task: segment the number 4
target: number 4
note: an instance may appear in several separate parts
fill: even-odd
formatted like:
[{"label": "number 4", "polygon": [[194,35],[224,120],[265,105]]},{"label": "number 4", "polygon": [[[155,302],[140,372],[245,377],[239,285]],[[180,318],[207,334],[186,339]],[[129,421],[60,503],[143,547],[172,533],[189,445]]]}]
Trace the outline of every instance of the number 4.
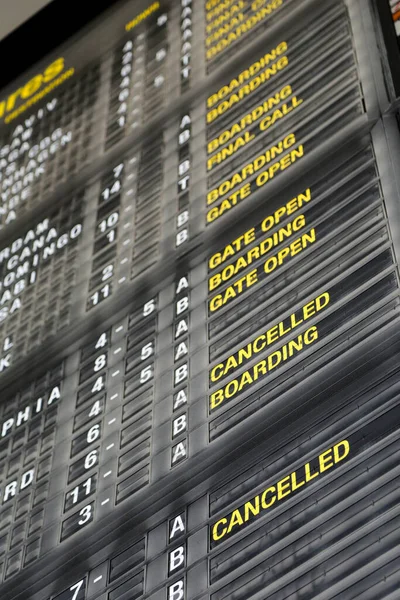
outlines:
[{"label": "number 4", "polygon": [[100,337],[99,337],[95,346],[96,349],[103,348],[107,343],[107,333],[102,333]]},{"label": "number 4", "polygon": [[101,391],[104,386],[103,376],[99,376],[96,380],[91,390],[92,393],[95,393]]},{"label": "number 4", "polygon": [[89,417],[94,417],[98,415],[101,411],[101,405],[99,400],[97,400],[92,406],[90,411],[89,413]]},{"label": "number 4", "polygon": [[73,592],[74,592],[71,598],[71,600],[76,600],[81,589],[83,584],[84,584],[84,580],[80,580],[79,582],[70,587],[70,591]]}]

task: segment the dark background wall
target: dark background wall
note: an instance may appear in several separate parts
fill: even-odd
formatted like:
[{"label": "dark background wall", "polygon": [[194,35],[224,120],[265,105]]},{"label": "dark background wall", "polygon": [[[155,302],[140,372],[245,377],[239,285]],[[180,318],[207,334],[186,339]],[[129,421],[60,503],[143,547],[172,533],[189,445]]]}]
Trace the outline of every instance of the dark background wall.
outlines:
[{"label": "dark background wall", "polygon": [[51,0],[31,0],[27,3],[26,0],[15,0],[11,3],[10,0],[1,0],[0,5],[0,12],[1,16],[0,21],[0,40],[6,37],[7,35],[18,27],[33,15],[51,2]]}]

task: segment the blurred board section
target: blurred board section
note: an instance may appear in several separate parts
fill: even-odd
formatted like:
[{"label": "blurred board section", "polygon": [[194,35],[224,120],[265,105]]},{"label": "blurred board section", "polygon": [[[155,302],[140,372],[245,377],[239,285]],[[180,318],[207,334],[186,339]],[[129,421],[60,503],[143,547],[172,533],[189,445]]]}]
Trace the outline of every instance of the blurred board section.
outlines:
[{"label": "blurred board section", "polygon": [[376,51],[382,39],[372,24],[373,4],[364,9],[358,0],[312,0],[136,2],[122,0],[8,86],[0,95],[0,384],[0,588],[2,600],[252,600],[291,598],[389,600],[398,588],[398,500],[400,304],[398,258],[400,250],[399,177],[400,138],[389,90],[381,90],[386,74],[377,64],[386,57]]},{"label": "blurred board section", "polygon": [[[347,9],[336,0],[325,10],[316,10],[308,34],[294,22],[283,37],[269,40],[269,52],[253,57],[235,76],[207,97],[206,106],[194,100],[190,108],[145,139],[139,138],[132,151],[104,164],[100,175],[88,177],[73,194],[68,188],[65,195],[56,192],[79,169],[140,126],[144,112],[158,110],[169,100],[165,90],[170,20],[154,3],[142,19],[144,31],[119,45],[109,58],[99,58],[94,68],[71,74],[71,81],[61,82],[60,94],[18,125],[7,125],[11,138],[3,148],[5,244],[0,251],[3,264],[1,317],[5,350],[14,343],[14,356],[21,357],[89,311],[108,304],[120,287],[140,275],[146,275],[150,267],[174,261],[172,250],[184,252],[188,243],[208,245],[201,237],[208,223],[215,223],[241,203],[252,204],[256,192],[268,193],[268,186],[278,178],[291,177],[294,166],[302,168],[303,160],[358,117],[366,117]],[[71,202],[78,206],[69,231],[58,231],[54,225],[55,205],[63,204],[72,219]],[[53,61],[35,85],[65,71],[67,58]],[[7,235],[7,225],[18,224],[26,213],[23,237]],[[96,112],[97,100],[106,120],[106,128],[94,124],[100,117]],[[53,202],[42,209],[47,192],[38,186],[52,179],[46,189]],[[40,299],[40,309],[25,298],[36,294]],[[46,284],[42,271],[52,273],[53,285]],[[91,130],[97,139],[90,155]],[[83,158],[78,139],[88,147]],[[14,95],[9,103],[13,105],[21,99]],[[46,136],[40,132],[51,122]],[[130,32],[135,27],[129,22],[125,28]],[[48,236],[38,236],[44,226]],[[62,288],[54,285],[59,275]],[[108,90],[107,103],[101,90]],[[70,159],[75,166],[69,170]]]}]

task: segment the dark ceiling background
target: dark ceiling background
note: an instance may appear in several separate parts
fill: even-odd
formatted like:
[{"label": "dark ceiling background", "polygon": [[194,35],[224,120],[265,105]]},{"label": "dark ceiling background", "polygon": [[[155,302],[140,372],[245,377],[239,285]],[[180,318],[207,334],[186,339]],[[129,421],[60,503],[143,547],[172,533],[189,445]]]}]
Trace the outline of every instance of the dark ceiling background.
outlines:
[{"label": "dark ceiling background", "polygon": [[0,76],[0,89],[5,86],[48,53],[71,36],[99,14],[117,2],[117,0],[96,0],[96,2],[83,2],[79,0],[29,0],[0,0],[0,59],[1,63]]},{"label": "dark ceiling background", "polygon": [[45,6],[49,4],[52,0],[29,0],[29,3],[25,0],[0,0],[0,11],[1,16],[0,21],[0,41],[33,15]]}]

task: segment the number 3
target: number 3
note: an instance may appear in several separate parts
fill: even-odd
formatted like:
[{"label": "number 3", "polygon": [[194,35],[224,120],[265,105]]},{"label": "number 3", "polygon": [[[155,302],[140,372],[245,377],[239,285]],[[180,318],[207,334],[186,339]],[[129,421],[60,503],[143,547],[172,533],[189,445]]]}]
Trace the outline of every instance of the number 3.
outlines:
[{"label": "number 3", "polygon": [[78,521],[78,525],[82,526],[90,520],[92,516],[92,506],[90,505],[85,506],[87,507],[82,508],[80,512],[79,513],[82,517],[83,518]]}]

